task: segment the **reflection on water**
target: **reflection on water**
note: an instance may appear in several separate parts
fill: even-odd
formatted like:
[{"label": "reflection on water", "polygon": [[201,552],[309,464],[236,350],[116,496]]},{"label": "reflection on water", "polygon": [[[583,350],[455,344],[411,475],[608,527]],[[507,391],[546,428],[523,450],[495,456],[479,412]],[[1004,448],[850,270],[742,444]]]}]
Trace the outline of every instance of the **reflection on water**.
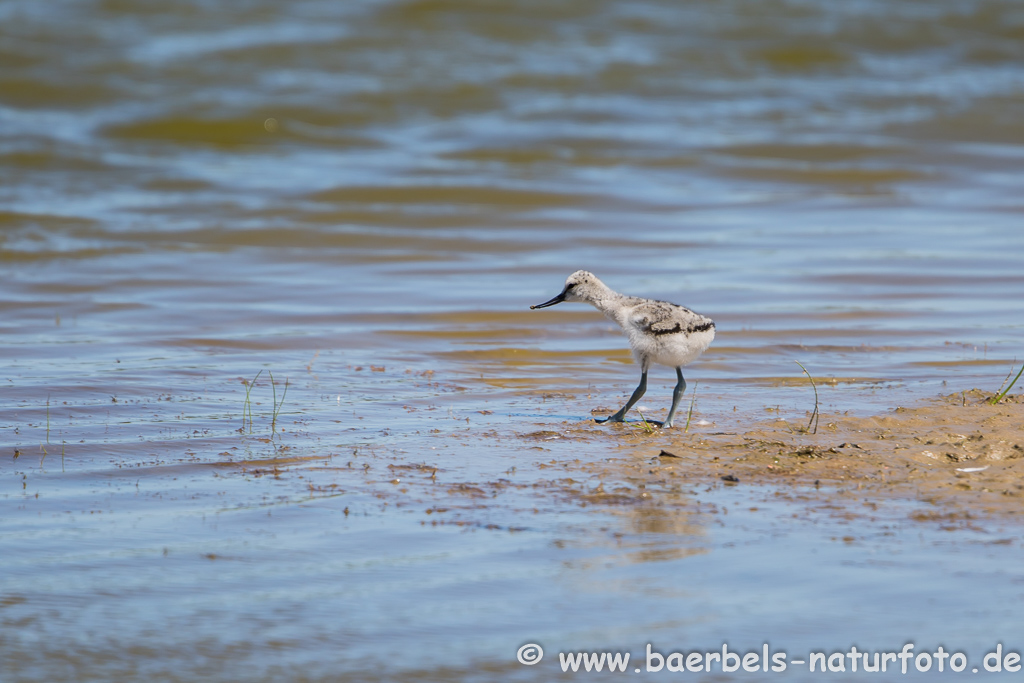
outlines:
[{"label": "reflection on water", "polygon": [[[527,311],[579,267],[592,270],[619,291],[677,301],[716,318],[717,342],[687,373],[708,429],[733,429],[772,411],[801,421],[812,404],[797,359],[817,377],[825,409],[869,414],[974,385],[994,391],[1023,344],[1019,169],[1024,148],[1024,17],[1013,0],[868,2],[716,1],[460,2],[456,0],[247,2],[0,1],[0,377],[1,395],[0,652],[12,679],[362,679],[549,679],[555,670],[510,665],[516,647],[532,637],[551,647],[639,646],[655,636],[679,647],[785,640],[788,646],[844,647],[877,632],[881,648],[912,638],[946,639],[932,624],[956,618],[986,634],[1008,624],[1016,576],[1002,571],[1015,547],[987,545],[977,557],[942,539],[877,521],[846,535],[833,518],[784,523],[803,509],[779,504],[746,514],[748,491],[664,486],[656,502],[638,504],[638,482],[567,482],[559,467],[632,453],[632,442],[563,434],[600,406],[618,406],[637,381],[622,336],[591,310],[567,308],[549,316]],[[667,405],[672,373],[653,370],[650,405]],[[269,371],[290,383],[275,426]],[[1002,590],[981,595],[950,575]],[[245,383],[264,371],[245,406]]]}]

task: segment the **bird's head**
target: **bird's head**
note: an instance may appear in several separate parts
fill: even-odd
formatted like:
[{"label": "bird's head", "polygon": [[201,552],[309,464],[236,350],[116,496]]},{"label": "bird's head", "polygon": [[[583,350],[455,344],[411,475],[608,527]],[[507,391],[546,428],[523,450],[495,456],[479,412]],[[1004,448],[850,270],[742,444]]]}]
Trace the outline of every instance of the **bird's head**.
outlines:
[{"label": "bird's head", "polygon": [[578,270],[570,275],[566,280],[564,287],[561,293],[546,302],[529,307],[533,309],[545,308],[563,302],[592,302],[597,299],[599,293],[607,288],[598,278],[588,271]]}]

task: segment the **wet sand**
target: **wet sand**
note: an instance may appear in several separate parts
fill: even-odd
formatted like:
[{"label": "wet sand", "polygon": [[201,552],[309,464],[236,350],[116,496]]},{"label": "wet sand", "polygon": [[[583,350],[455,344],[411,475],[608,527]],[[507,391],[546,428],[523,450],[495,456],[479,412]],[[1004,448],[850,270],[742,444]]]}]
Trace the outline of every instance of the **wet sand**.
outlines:
[{"label": "wet sand", "polygon": [[[808,504],[808,512],[826,510],[843,517],[901,518],[947,530],[964,529],[990,521],[1016,526],[1024,521],[1021,497],[1024,493],[1024,403],[1012,393],[993,406],[991,393],[975,389],[868,416],[826,412],[808,419],[730,420],[729,431],[720,431],[705,412],[697,415],[687,429],[685,410],[675,429],[663,430],[652,416],[649,422],[632,412],[624,424],[600,425],[580,417],[566,422],[526,420],[541,428],[524,431],[510,420],[479,427],[474,423],[493,415],[492,411],[459,412],[471,427],[447,434],[453,445],[519,451],[535,468],[525,484],[515,473],[527,463],[517,456],[502,477],[482,481],[425,461],[411,462],[392,447],[364,452],[364,462],[373,462],[378,476],[366,480],[377,497],[402,504],[428,505],[427,512],[455,512],[454,516],[431,518],[431,523],[483,524],[466,511],[501,510],[507,504],[496,495],[507,489],[526,489],[540,498],[539,505],[574,504],[608,509],[623,506],[690,506],[695,490],[723,487],[752,487],[783,499]],[[522,392],[522,403],[548,404],[576,398],[556,392]],[[594,408],[598,417],[614,408]],[[556,456],[546,463],[545,452]]]},{"label": "wet sand", "polygon": [[[1008,396],[995,406],[989,403],[992,394],[973,389],[915,406],[899,407],[879,415],[863,417],[825,413],[811,421],[778,420],[750,425],[739,431],[707,431],[713,427],[693,427],[693,434],[667,431],[641,421],[602,428],[618,432],[602,438],[613,441],[630,455],[579,465],[585,478],[629,482],[624,486],[577,492],[581,500],[601,504],[648,503],[671,495],[686,487],[714,485],[767,486],[790,499],[827,503],[842,516],[886,516],[885,501],[915,501],[928,505],[909,514],[912,521],[940,523],[945,528],[969,528],[973,521],[992,519],[1020,524],[1024,491],[1024,408],[1017,397]],[[552,436],[586,442],[602,439],[591,424],[561,431],[537,432],[526,437],[540,440]]]},{"label": "wet sand", "polygon": [[[514,663],[514,651],[524,642],[541,642],[550,652],[601,647],[639,651],[650,641],[682,647],[759,647],[764,638],[790,651],[868,645],[890,649],[910,632],[920,642],[952,642],[978,656],[1017,619],[1002,612],[1003,598],[1016,595],[1016,572],[1000,568],[1017,561],[1024,536],[1017,504],[1021,405],[1015,398],[991,407],[977,390],[867,415],[822,414],[816,435],[805,432],[807,415],[767,421],[759,413],[715,413],[716,387],[701,389],[689,432],[645,427],[642,421],[598,426],[586,415],[610,413],[618,391],[567,392],[518,385],[513,399],[477,378],[373,366],[337,367],[327,353],[311,362],[369,398],[353,403],[323,392],[324,374],[292,379],[286,409],[273,430],[265,377],[253,387],[255,426],[240,421],[237,384],[225,415],[219,382],[210,380],[203,394],[148,394],[95,405],[50,405],[51,443],[45,460],[38,446],[22,449],[0,494],[11,512],[0,529],[7,550],[1,644],[16,680],[55,675],[56,662],[73,662],[80,676],[128,681],[142,665],[168,680],[235,679],[241,665],[256,680],[272,680],[281,662],[307,667],[307,680],[390,680],[463,678],[545,680],[558,671],[556,662],[532,669]],[[988,628],[968,637],[943,632],[935,613],[981,613]],[[20,439],[45,442],[46,414],[35,404],[18,408]],[[717,615],[736,600],[745,605],[744,625]],[[938,569],[925,583],[893,579],[921,571],[922,564]],[[822,616],[815,600],[828,599],[846,627]],[[780,626],[780,619],[818,624],[813,630]],[[209,651],[235,651],[234,660],[198,655]],[[47,634],[46,643],[30,646],[30,634]],[[125,624],[137,624],[141,632],[123,635]],[[53,445],[68,440],[65,460]]]}]

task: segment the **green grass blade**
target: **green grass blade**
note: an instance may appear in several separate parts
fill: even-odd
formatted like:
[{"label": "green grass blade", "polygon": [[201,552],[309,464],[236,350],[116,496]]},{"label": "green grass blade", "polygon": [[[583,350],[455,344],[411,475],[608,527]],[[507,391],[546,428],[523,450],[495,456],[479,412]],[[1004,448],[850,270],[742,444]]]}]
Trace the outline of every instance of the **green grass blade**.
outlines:
[{"label": "green grass blade", "polygon": [[815,434],[818,426],[817,420],[820,416],[819,409],[819,401],[817,389],[813,378],[804,366],[798,361],[793,361],[799,366],[800,366],[804,373],[809,379],[814,392],[815,404],[811,417],[805,431],[810,431],[812,423],[814,424],[813,434]]},{"label": "green grass blade", "polygon": [[[1024,372],[1024,365],[1023,363],[1021,369],[1007,387],[1002,392],[990,399],[990,404],[994,405],[1002,401],[1020,378]],[[1012,365],[1010,371],[1012,374]]]},{"label": "green grass blade", "polygon": [[260,370],[251,382],[245,383],[246,389],[245,401],[243,407],[243,421],[242,430],[244,433],[245,425],[245,417],[248,412],[249,424],[249,432],[251,435],[253,423],[250,396],[251,390],[258,378],[261,374],[263,370]]},{"label": "green grass blade", "polygon": [[688,412],[686,423],[684,429],[684,433],[688,433],[688,431],[691,421],[694,406],[695,402],[695,398],[697,387],[700,382],[695,382],[692,394],[691,401]]}]

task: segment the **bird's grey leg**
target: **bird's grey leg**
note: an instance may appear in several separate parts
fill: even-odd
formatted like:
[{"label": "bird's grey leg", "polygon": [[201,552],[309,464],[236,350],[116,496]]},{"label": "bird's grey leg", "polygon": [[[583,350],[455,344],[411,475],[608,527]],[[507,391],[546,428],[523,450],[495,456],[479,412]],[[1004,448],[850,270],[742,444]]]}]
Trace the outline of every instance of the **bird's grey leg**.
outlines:
[{"label": "bird's grey leg", "polygon": [[680,399],[684,395],[686,387],[686,382],[682,373],[681,367],[676,368],[678,380],[673,392],[673,398],[669,413],[666,419],[662,425],[663,428],[671,428],[673,421]]},{"label": "bird's grey leg", "polygon": [[639,385],[634,391],[627,403],[618,411],[614,414],[604,419],[596,419],[595,421],[599,423],[610,422],[623,422],[624,416],[633,405],[637,403],[644,394],[646,390],[647,378],[647,372],[645,369],[642,373]]}]

